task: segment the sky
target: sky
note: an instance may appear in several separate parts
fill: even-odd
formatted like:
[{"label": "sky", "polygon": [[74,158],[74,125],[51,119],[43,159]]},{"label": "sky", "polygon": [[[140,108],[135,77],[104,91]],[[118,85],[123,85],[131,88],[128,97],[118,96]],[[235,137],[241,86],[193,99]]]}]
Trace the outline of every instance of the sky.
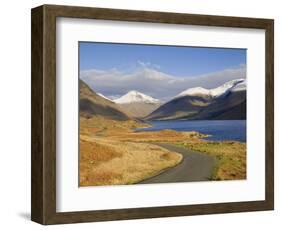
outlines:
[{"label": "sky", "polygon": [[94,91],[101,93],[110,98],[116,98],[121,96],[131,90],[137,90],[148,95],[164,101],[168,100],[182,91],[188,88],[202,86],[200,87],[211,88],[216,87],[230,80],[241,78],[246,78],[246,49],[240,49],[213,48],[176,46],[143,45],[133,44],[99,43],[94,42],[79,42],[79,58],[80,78],[86,82]]}]

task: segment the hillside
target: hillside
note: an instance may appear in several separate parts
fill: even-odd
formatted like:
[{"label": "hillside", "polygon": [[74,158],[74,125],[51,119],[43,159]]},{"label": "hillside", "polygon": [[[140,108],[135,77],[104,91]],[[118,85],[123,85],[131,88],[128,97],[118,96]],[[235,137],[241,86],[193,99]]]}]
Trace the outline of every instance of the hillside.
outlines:
[{"label": "hillside", "polygon": [[122,112],[115,103],[99,95],[89,88],[89,86],[81,80],[79,81],[80,87],[80,100],[79,104],[80,112],[80,116],[89,118],[95,115],[99,115],[104,117],[107,118],[115,120],[128,120],[130,119],[128,115]]},{"label": "hillside", "polygon": [[130,116],[136,118],[141,118],[145,117],[158,108],[161,104],[147,103],[138,102],[138,103],[123,104],[119,104],[120,109]]},{"label": "hillside", "polygon": [[202,120],[206,119],[215,120],[237,120],[246,119],[246,91],[233,91],[222,97],[218,98],[213,101],[209,106],[203,109],[197,114],[191,119],[198,119]]},{"label": "hillside", "polygon": [[180,98],[176,98],[168,102],[161,106],[145,118],[145,119],[150,120],[170,120],[174,119],[187,118],[193,116],[201,111],[204,107],[208,106],[211,102],[211,98],[207,96],[185,96]]}]

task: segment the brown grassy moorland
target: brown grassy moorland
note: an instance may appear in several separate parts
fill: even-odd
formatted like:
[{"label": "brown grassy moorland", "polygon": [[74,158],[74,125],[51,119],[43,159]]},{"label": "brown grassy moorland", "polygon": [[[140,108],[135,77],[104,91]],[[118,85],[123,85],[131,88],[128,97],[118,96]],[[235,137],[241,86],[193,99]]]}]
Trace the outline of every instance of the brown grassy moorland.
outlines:
[{"label": "brown grassy moorland", "polygon": [[182,155],[175,152],[171,152],[155,144],[158,143],[173,143],[189,149],[201,152],[216,157],[216,165],[211,180],[218,180],[246,179],[246,144],[238,142],[214,142],[204,141],[200,139],[206,136],[197,132],[179,132],[171,130],[167,130],[146,132],[135,132],[134,128],[148,127],[147,124],[133,120],[119,121],[108,119],[98,116],[94,116],[90,118],[80,117],[80,186],[104,185],[125,184],[132,184],[156,175],[169,168],[177,165],[182,159]]},{"label": "brown grassy moorland", "polygon": [[174,166],[181,162],[182,158],[181,154],[175,152],[171,152],[157,145],[150,143],[142,143],[139,141],[131,141],[136,139],[133,137],[127,138],[133,133],[132,128],[140,127],[143,124],[133,121],[117,121],[106,119],[99,117],[93,117],[89,119],[80,118],[80,186],[103,185],[126,184],[132,184],[156,175],[166,169]]}]

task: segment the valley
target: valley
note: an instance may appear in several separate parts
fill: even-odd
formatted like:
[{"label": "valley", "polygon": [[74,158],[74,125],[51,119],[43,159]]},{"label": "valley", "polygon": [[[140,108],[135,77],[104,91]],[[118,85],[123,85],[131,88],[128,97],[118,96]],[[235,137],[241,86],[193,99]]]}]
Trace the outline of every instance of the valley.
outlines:
[{"label": "valley", "polygon": [[[237,118],[236,113],[240,115],[239,103],[244,100],[239,93],[246,91],[234,88],[243,88],[240,83],[229,85],[215,95],[206,90],[204,95],[193,90],[190,96],[190,91],[178,96],[170,101],[164,103],[159,100],[136,91],[130,91],[119,99],[111,99],[99,93],[94,92],[86,83],[80,80],[80,153],[79,158],[80,178],[79,182],[80,186],[85,186],[133,184],[152,178],[169,171],[175,173],[188,158],[180,152],[191,151],[199,151],[199,159],[202,153],[209,156],[216,162],[208,172],[208,178],[213,180],[246,179],[246,144],[234,141],[224,141],[216,142],[203,140],[208,137],[208,133],[202,133],[193,130],[181,131],[166,129],[147,131],[135,131],[140,128],[150,128],[149,120],[164,120],[193,118],[198,119],[205,117],[209,119],[224,117],[232,119]],[[184,176],[182,181],[196,181],[199,175],[195,173],[194,177]],[[208,108],[212,115],[206,114],[202,108]],[[224,171],[231,169],[229,174]],[[204,165],[199,161],[199,167]],[[221,151],[227,149],[227,153]]]}]

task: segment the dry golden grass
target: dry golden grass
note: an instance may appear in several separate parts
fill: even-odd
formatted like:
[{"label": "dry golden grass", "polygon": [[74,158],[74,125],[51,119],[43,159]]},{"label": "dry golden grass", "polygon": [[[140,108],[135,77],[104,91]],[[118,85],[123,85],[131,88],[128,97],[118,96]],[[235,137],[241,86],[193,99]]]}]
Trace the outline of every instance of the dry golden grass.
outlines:
[{"label": "dry golden grass", "polygon": [[205,136],[197,132],[179,132],[172,130],[162,130],[160,131],[135,132],[123,133],[119,135],[113,136],[115,135],[110,136],[114,139],[126,141],[143,142],[180,142],[189,140],[190,141],[194,140],[198,140],[198,138],[201,138]]},{"label": "dry golden grass", "polygon": [[86,141],[82,139],[80,141],[80,152],[81,150],[80,159],[82,161],[88,161],[92,164],[97,164],[99,163],[108,161],[116,157],[121,157],[122,155],[122,153],[116,151],[112,148],[96,143],[97,142]]},{"label": "dry golden grass", "polygon": [[214,171],[211,179],[218,180],[227,180],[242,179],[246,179],[246,145],[245,143],[230,141],[216,142],[212,142],[203,141],[195,143],[184,143],[180,145],[190,149],[211,155],[216,157],[216,167]]},{"label": "dry golden grass", "polygon": [[135,183],[158,174],[164,170],[178,164],[182,159],[182,155],[162,148],[154,144],[163,142],[174,143],[178,144],[190,149],[211,155],[216,157],[216,165],[211,179],[218,180],[246,179],[246,145],[239,142],[207,142],[200,139],[206,136],[196,132],[179,132],[171,130],[166,130],[146,132],[134,132],[134,129],[142,127],[148,127],[147,124],[132,120],[124,121],[118,121],[106,119],[102,117],[93,117],[89,119],[81,117],[80,120],[80,186],[100,185],[129,184]]},{"label": "dry golden grass", "polygon": [[165,169],[172,167],[179,163],[182,159],[182,155],[174,152],[171,152],[159,146],[151,144],[143,143],[121,142],[100,137],[91,137],[80,135],[80,186],[105,185],[128,184],[136,183],[142,180],[158,174]]},{"label": "dry golden grass", "polygon": [[90,118],[80,117],[80,134],[84,135],[88,135],[105,136],[118,135],[124,133],[133,132],[133,129],[145,127],[149,127],[149,125],[148,124],[139,122],[134,120],[120,121],[107,119],[99,116],[94,116]]},{"label": "dry golden grass", "polygon": [[206,137],[207,136],[194,131],[188,132],[179,132],[172,130],[151,131],[139,132],[135,132],[134,129],[138,128],[149,127],[149,125],[145,123],[141,123],[133,120],[125,121],[119,121],[111,120],[100,117],[93,117],[89,119],[80,118],[80,134],[84,135],[88,135],[103,136],[115,140],[123,141],[144,142],[173,142],[192,141],[192,140],[196,141],[200,138]]}]

